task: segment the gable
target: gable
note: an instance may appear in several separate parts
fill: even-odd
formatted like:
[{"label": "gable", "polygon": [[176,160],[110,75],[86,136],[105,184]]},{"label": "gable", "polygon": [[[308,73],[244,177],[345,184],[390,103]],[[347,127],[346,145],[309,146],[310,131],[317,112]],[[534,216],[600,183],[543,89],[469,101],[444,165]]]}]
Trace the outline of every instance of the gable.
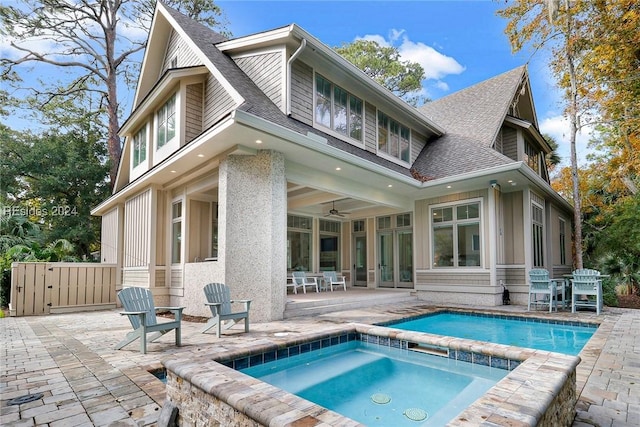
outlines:
[{"label": "gable", "polygon": [[203,63],[177,32],[172,29],[166,49],[159,76],[163,74],[168,68],[179,68],[202,65]]}]

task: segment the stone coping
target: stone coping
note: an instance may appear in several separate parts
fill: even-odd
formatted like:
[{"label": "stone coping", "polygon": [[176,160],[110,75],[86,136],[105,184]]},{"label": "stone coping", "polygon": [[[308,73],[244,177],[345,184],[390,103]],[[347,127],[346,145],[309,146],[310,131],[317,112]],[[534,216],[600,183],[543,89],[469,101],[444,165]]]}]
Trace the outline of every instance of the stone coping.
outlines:
[{"label": "stone coping", "polygon": [[452,420],[448,425],[463,426],[475,426],[492,419],[498,419],[511,425],[535,426],[547,417],[550,410],[556,419],[572,420],[575,412],[575,370],[580,361],[580,357],[471,340],[394,329],[383,326],[352,323],[336,327],[333,331],[300,335],[294,339],[282,340],[265,340],[249,349],[224,350],[196,358],[177,358],[164,360],[163,364],[167,370],[167,400],[172,405],[180,407],[180,396],[175,394],[181,382],[186,381],[214,398],[215,402],[222,401],[239,413],[247,416],[247,426],[254,422],[262,425],[283,426],[298,422],[308,422],[312,425],[362,425],[355,421],[235,370],[228,366],[233,360],[256,357],[293,346],[298,346],[351,334],[364,334],[369,337],[402,341],[440,348],[462,354],[471,354],[471,361],[490,361],[493,357],[509,361],[508,367],[515,367],[482,397]]}]

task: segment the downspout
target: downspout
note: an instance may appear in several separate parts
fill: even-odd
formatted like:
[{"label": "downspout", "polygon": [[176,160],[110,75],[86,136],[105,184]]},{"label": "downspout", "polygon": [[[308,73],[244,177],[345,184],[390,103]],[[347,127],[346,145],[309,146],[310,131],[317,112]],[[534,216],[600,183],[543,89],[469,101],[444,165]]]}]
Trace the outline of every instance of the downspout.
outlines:
[{"label": "downspout", "polygon": [[287,61],[287,71],[286,69],[287,77],[286,75],[287,81],[286,106],[286,112],[287,116],[291,116],[291,65],[294,60],[299,56],[306,46],[307,42],[306,39],[303,38],[299,47],[298,48]]}]

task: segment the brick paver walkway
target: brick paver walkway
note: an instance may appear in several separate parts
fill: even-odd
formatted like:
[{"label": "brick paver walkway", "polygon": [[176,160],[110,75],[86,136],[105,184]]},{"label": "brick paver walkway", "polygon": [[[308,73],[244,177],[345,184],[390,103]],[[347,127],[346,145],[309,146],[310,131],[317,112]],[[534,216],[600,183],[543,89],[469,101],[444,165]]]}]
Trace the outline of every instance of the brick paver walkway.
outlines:
[{"label": "brick paver walkway", "polygon": [[[0,319],[1,349],[0,393],[1,403],[0,425],[5,426],[139,426],[156,424],[164,397],[164,386],[147,371],[159,366],[162,359],[177,353],[202,354],[211,344],[230,348],[250,346],[279,331],[297,334],[331,328],[337,321],[376,322],[417,313],[425,307],[424,303],[401,303],[389,309],[381,306],[286,321],[253,324],[250,334],[244,334],[239,330],[216,340],[215,334],[200,334],[201,323],[183,322],[183,347],[175,348],[172,333],[149,345],[149,354],[140,355],[136,342],[117,352],[113,348],[130,329],[127,319],[118,315],[118,310],[31,317]],[[578,367],[577,382],[579,397],[574,427],[592,426],[611,427],[640,427],[640,310],[608,309],[599,318],[603,323],[581,355],[582,361]],[[9,406],[10,399],[42,393],[42,397],[32,402]],[[490,308],[494,310],[524,311],[527,307],[508,306]],[[579,318],[597,319],[594,313],[578,313]],[[572,313],[559,313],[553,315],[568,318]]]}]

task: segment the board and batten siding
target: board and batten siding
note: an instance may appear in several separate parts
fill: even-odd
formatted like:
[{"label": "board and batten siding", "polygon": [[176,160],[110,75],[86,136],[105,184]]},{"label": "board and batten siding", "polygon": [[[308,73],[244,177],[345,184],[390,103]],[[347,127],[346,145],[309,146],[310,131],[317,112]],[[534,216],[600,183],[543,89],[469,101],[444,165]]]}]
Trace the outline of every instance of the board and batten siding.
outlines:
[{"label": "board and batten siding", "polygon": [[211,73],[206,80],[205,90],[204,113],[203,125],[204,123],[204,129],[207,129],[213,125],[225,114],[231,111],[235,107],[235,103],[232,98]]},{"label": "board and batten siding", "polygon": [[116,207],[102,216],[101,231],[101,243],[100,262],[104,263],[115,264],[118,262],[118,248],[120,243],[119,221],[121,209],[120,207]]},{"label": "board and batten siding", "polygon": [[185,143],[188,143],[202,133],[203,101],[203,84],[201,83],[187,85],[186,90],[186,101],[185,124]]},{"label": "board and batten siding", "polygon": [[281,51],[277,51],[236,58],[234,60],[246,75],[282,110],[284,109],[282,84],[283,80],[283,56]]},{"label": "board and batten siding", "polygon": [[202,61],[198,57],[194,51],[186,44],[179,34],[174,31],[172,31],[167,47],[161,70],[161,76],[167,69],[171,68],[171,63],[175,57],[176,62],[175,67],[186,67],[202,65]]},{"label": "board and batten siding", "polygon": [[291,73],[291,116],[296,119],[308,125],[313,126],[313,69],[306,64],[299,61],[293,61]]},{"label": "board and batten siding", "polygon": [[150,252],[149,244],[150,246],[151,206],[151,190],[149,189],[125,201],[124,248],[124,252],[123,267],[147,267],[150,262],[149,256]]}]

